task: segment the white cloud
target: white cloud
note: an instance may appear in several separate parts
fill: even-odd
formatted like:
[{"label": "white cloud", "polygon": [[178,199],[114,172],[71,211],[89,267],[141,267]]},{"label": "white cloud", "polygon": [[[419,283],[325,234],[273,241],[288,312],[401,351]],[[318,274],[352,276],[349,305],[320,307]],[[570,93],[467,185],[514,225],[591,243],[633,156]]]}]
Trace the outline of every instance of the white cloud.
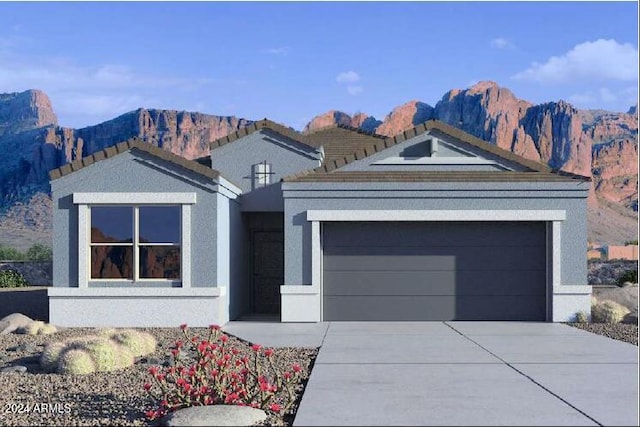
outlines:
[{"label": "white cloud", "polygon": [[347,72],[342,72],[337,75],[336,80],[339,83],[354,83],[360,80],[360,77],[358,73],[354,71],[345,71]]},{"label": "white cloud", "polygon": [[497,49],[515,49],[515,45],[507,39],[500,37],[496,37],[498,38],[493,38],[490,42],[490,46]]},{"label": "white cloud", "polygon": [[179,78],[171,76],[140,71],[124,65],[116,64],[99,64],[92,66],[81,65],[66,58],[28,56],[18,52],[24,43],[13,37],[0,39],[0,92],[17,92],[29,89],[41,89],[51,97],[54,108],[61,120],[62,125],[75,127],[98,123],[137,108],[158,106],[162,101],[157,94],[164,94],[163,99],[169,94],[199,90],[217,81],[210,78]]},{"label": "white cloud", "polygon": [[543,63],[534,62],[529,68],[512,76],[514,80],[531,81],[542,83],[561,83],[581,81],[601,81],[605,80],[638,81],[638,49],[629,43],[622,44],[612,39],[599,39],[592,42],[586,42],[579,44],[561,56],[553,56]]},{"label": "white cloud", "polygon": [[352,95],[356,95],[363,92],[364,88],[362,86],[350,85],[348,86],[347,87],[347,92]]},{"label": "white cloud", "polygon": [[279,55],[283,56],[287,55],[289,51],[289,47],[276,47],[274,48],[268,48],[263,50],[263,53],[265,53],[273,55]]},{"label": "white cloud", "polygon": [[579,108],[620,108],[620,105],[634,105],[637,101],[638,92],[637,87],[628,87],[617,89],[613,89],[606,87],[601,87],[596,90],[588,90],[580,93],[576,93],[569,96],[567,100]]}]

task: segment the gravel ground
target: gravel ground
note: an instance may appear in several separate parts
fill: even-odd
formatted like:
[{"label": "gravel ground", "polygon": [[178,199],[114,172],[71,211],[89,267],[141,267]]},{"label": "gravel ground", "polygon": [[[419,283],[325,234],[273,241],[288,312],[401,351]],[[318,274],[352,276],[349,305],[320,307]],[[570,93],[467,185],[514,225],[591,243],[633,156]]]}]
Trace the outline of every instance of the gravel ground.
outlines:
[{"label": "gravel ground", "polygon": [[[85,426],[110,425],[150,425],[143,413],[153,403],[141,386],[151,378],[147,372],[150,365],[139,363],[127,369],[108,373],[97,373],[81,376],[44,373],[39,367],[38,356],[47,342],[95,333],[93,328],[70,328],[51,336],[33,336],[13,334],[0,336],[0,369],[8,366],[21,365],[28,367],[27,373],[0,373],[0,426],[31,425],[80,425]],[[297,400],[290,413],[282,417],[271,416],[266,423],[270,425],[291,425],[318,350],[314,348],[282,348],[274,350],[275,359],[288,368],[294,363],[298,363],[303,369],[302,381],[297,390]],[[148,356],[162,359],[175,340],[184,338],[179,328],[145,328],[140,330],[153,334],[160,343],[155,353]],[[250,343],[231,336],[229,343],[250,353]],[[204,337],[208,335],[208,329],[191,328],[191,333]]]},{"label": "gravel ground", "polygon": [[624,324],[584,323],[566,323],[570,326],[578,328],[593,333],[636,345],[638,345],[638,325]]}]

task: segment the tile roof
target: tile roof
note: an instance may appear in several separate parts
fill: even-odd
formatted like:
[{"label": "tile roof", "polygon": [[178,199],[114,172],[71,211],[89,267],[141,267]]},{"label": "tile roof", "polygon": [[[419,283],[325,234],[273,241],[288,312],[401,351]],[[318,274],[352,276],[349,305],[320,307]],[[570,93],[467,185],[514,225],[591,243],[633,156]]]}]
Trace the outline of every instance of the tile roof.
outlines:
[{"label": "tile roof", "polygon": [[145,152],[151,155],[211,179],[217,179],[219,176],[219,172],[196,161],[190,160],[145,142],[137,138],[134,138],[110,147],[106,148],[91,155],[64,165],[49,172],[50,179],[54,180],[72,173],[92,164],[115,156],[128,150],[135,149]]},{"label": "tile roof", "polygon": [[[357,160],[361,160],[385,149],[427,132],[440,132],[508,161],[515,163],[527,168],[530,172],[523,172],[523,176],[506,173],[503,179],[515,180],[525,178],[540,181],[540,177],[531,174],[534,172],[545,175],[560,177],[560,181],[571,178],[589,181],[590,178],[553,169],[542,163],[527,159],[508,150],[503,149],[438,120],[429,120],[395,136],[383,138],[378,135],[373,135],[369,143],[361,141],[355,149],[351,151],[341,149],[332,156],[326,156],[325,162],[320,167],[284,178],[284,181],[294,182],[303,181],[308,182],[316,180],[320,181],[339,180],[325,177],[323,175],[332,173],[342,167]],[[368,177],[375,181],[396,180],[406,180],[411,176],[416,180],[420,177],[426,180],[435,180],[427,172],[415,171],[407,171],[397,176],[392,173],[379,171],[381,172],[369,172]],[[347,175],[341,172],[338,176],[348,180],[359,179],[364,179],[366,175]],[[491,178],[490,172],[474,172],[481,177]],[[446,172],[430,172],[443,177]],[[463,175],[464,179],[474,179],[473,175]],[[503,174],[506,172],[497,172]]]},{"label": "tile roof", "polygon": [[265,118],[265,119],[254,122],[232,133],[218,139],[210,143],[210,148],[213,149],[228,144],[262,129],[269,129],[281,135],[306,145],[316,148],[314,145],[307,140],[307,136],[293,129],[274,122]]}]

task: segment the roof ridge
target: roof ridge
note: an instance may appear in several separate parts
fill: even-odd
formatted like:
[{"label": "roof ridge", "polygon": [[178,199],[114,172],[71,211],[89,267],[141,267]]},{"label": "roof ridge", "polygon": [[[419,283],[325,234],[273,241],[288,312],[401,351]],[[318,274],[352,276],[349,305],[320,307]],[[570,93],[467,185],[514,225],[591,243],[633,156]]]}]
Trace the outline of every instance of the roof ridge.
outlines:
[{"label": "roof ridge", "polygon": [[334,123],[329,125],[314,129],[303,135],[313,135],[317,133],[325,131],[329,129],[333,129],[338,128],[347,130],[373,137],[382,139],[387,137],[386,136],[373,132],[367,131],[361,128],[343,124],[338,123]]},{"label": "roof ridge", "polygon": [[156,157],[196,173],[212,179],[216,179],[221,175],[218,171],[207,167],[197,162],[178,155],[147,142],[138,137],[134,137],[103,149],[80,159],[75,160],[57,168],[52,169],[49,173],[50,180],[54,180],[70,174],[90,165],[115,156],[131,149],[137,149],[148,153]]},{"label": "roof ridge", "polygon": [[285,125],[277,123],[271,120],[266,118],[252,122],[245,126],[231,133],[212,141],[209,145],[211,150],[235,141],[243,137],[263,129],[269,129],[286,137],[303,144],[313,147],[313,145],[308,141],[307,136],[296,130]]}]

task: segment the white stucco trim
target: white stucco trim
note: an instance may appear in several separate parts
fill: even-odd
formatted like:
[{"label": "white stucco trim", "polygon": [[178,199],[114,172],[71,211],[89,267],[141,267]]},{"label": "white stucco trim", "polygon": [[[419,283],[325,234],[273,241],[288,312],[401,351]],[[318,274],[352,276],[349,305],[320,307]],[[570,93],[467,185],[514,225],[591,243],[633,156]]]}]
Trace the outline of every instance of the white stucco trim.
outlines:
[{"label": "white stucco trim", "polygon": [[182,204],[181,209],[181,268],[182,288],[191,288],[191,204]]},{"label": "white stucco trim", "polygon": [[307,221],[562,221],[566,219],[566,210],[561,210],[307,210]]},{"label": "white stucco trim", "polygon": [[495,165],[498,163],[492,160],[476,157],[417,157],[413,158],[397,157],[391,157],[374,162],[372,165]]},{"label": "white stucco trim", "polygon": [[231,199],[235,199],[242,194],[242,190],[239,187],[220,175],[218,178],[218,193],[222,194]]},{"label": "white stucco trim", "polygon": [[70,297],[75,298],[110,297],[129,298],[138,298],[185,297],[216,297],[221,296],[221,292],[220,288],[214,287],[183,288],[175,287],[150,287],[146,288],[142,287],[111,287],[89,288],[82,289],[78,288],[60,287],[49,287],[48,293],[49,298],[66,298]]},{"label": "white stucco trim", "polygon": [[[561,288],[561,221],[566,220],[566,210],[560,210],[307,210],[307,220],[311,222],[311,240],[312,286],[281,286],[282,309],[281,322],[317,322],[323,320],[322,299],[322,244],[321,221],[328,221],[552,221],[552,279],[554,294],[558,293],[555,289]],[[567,318],[565,311],[556,304],[556,297],[553,301],[553,321]],[[585,289],[578,289],[571,287],[583,297]]]},{"label": "white stucco trim", "polygon": [[562,284],[561,271],[561,224],[563,224],[559,221],[553,221],[552,224],[552,286],[555,288]]},{"label": "white stucco trim", "polygon": [[592,290],[592,285],[560,285],[553,287],[553,293],[555,294],[572,295],[591,294]]},{"label": "white stucco trim", "polygon": [[88,288],[89,268],[90,263],[89,256],[89,209],[87,204],[82,204],[78,206],[78,255],[78,288]]},{"label": "white stucco trim", "polygon": [[119,192],[103,193],[100,192],[96,193],[73,193],[73,203],[76,204],[196,204],[196,192],[191,192],[180,193],[168,192],[149,193],[147,192],[141,193]]}]

